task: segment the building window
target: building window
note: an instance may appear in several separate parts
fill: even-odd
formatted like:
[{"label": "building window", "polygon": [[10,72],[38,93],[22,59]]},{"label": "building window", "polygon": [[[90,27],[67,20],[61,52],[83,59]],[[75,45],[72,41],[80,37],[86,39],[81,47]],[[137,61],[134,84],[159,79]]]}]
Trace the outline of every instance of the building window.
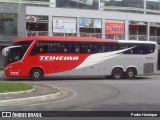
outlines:
[{"label": "building window", "polygon": [[91,9],[98,10],[99,8],[99,1],[97,0],[56,0],[56,7],[65,8],[70,8],[85,9]]},{"label": "building window", "polygon": [[144,0],[100,0],[101,3],[100,4],[101,10],[114,11],[129,12],[139,13],[143,13],[145,12],[141,10],[144,8]]},{"label": "building window", "polygon": [[149,40],[151,41],[154,41],[158,43],[160,43],[160,23],[152,23],[152,22],[148,25],[150,25],[150,35],[149,38],[150,36]]},{"label": "building window", "polygon": [[159,0],[146,0],[146,9],[150,9],[147,11],[147,14],[160,14],[160,12],[156,10],[160,10],[160,4]]},{"label": "building window", "polygon": [[48,34],[48,16],[39,16],[31,15],[27,15],[26,18],[26,26],[27,36],[47,36]]},{"label": "building window", "polygon": [[135,40],[146,41],[147,39],[147,22],[137,21],[129,21],[129,40]]},{"label": "building window", "polygon": [[17,35],[17,14],[11,13],[0,13],[0,35]]}]

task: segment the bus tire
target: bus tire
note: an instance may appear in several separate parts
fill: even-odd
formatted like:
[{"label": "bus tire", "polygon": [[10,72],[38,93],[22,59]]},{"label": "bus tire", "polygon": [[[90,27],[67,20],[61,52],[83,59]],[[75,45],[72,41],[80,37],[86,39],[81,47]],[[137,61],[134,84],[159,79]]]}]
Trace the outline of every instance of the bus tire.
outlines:
[{"label": "bus tire", "polygon": [[126,71],[126,78],[129,79],[134,79],[136,74],[136,70],[133,68],[128,68]]},{"label": "bus tire", "polygon": [[124,73],[122,69],[120,68],[114,68],[111,75],[113,79],[122,79],[124,77]]},{"label": "bus tire", "polygon": [[43,76],[43,71],[41,69],[35,68],[37,69],[32,69],[30,73],[30,76],[32,80],[42,80],[44,75]]}]

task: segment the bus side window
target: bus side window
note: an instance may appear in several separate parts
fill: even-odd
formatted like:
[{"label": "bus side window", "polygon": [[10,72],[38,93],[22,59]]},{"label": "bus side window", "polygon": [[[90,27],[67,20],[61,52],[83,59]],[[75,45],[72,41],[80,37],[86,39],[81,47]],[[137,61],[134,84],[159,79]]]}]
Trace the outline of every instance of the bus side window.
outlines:
[{"label": "bus side window", "polygon": [[144,54],[144,46],[142,45],[138,46],[140,47],[140,54]]},{"label": "bus side window", "polygon": [[76,45],[75,50],[76,53],[80,53],[80,50],[79,45]]},{"label": "bus side window", "polygon": [[60,47],[59,43],[55,43],[55,53],[58,53],[60,48]]},{"label": "bus side window", "polygon": [[83,43],[80,47],[80,53],[85,53],[86,52],[85,49],[85,45]]},{"label": "bus side window", "polygon": [[105,48],[107,49],[104,51],[109,52],[110,50],[110,45],[108,43]]},{"label": "bus side window", "polygon": [[68,52],[71,53],[72,53],[73,49],[72,51],[72,46],[69,42],[68,47]]},{"label": "bus side window", "polygon": [[115,44],[111,44],[111,51],[115,51],[118,50],[117,45]]},{"label": "bus side window", "polygon": [[93,43],[90,43],[88,47],[88,51],[89,53],[93,53],[93,48],[92,50],[93,46]]},{"label": "bus side window", "polygon": [[87,48],[87,53],[90,53],[91,52],[90,48]]},{"label": "bus side window", "polygon": [[150,52],[148,53],[154,53],[155,47],[154,43],[153,45],[151,45],[153,44],[149,45],[149,50]]},{"label": "bus side window", "polygon": [[49,43],[48,47],[48,51],[49,53],[53,53],[54,50],[53,45],[52,43]]},{"label": "bus side window", "polygon": [[57,52],[61,53],[64,53],[64,47],[63,43],[60,43],[59,47],[59,51]]},{"label": "bus side window", "polygon": [[97,49],[97,45],[96,44],[92,44],[94,45],[89,49],[91,49],[91,53],[96,53]]},{"label": "bus side window", "polygon": [[102,51],[102,45],[98,45],[97,49],[97,53],[101,53]]},{"label": "bus side window", "polygon": [[140,52],[141,54],[140,49],[138,45],[136,48],[136,54],[140,54]]},{"label": "bus side window", "polygon": [[48,49],[49,43],[48,42],[44,42],[44,44],[43,49],[44,49],[43,53],[48,53],[49,52]]},{"label": "bus side window", "polygon": [[67,53],[68,51],[67,47],[65,45],[64,49],[64,53]]},{"label": "bus side window", "polygon": [[85,49],[85,53],[90,53],[91,51],[89,45],[86,45]]},{"label": "bus side window", "polygon": [[44,51],[43,47],[40,47],[39,49],[39,53],[44,53]]},{"label": "bus side window", "polygon": [[37,43],[33,48],[30,54],[31,55],[36,55],[41,53],[40,46],[40,42],[37,42]]}]

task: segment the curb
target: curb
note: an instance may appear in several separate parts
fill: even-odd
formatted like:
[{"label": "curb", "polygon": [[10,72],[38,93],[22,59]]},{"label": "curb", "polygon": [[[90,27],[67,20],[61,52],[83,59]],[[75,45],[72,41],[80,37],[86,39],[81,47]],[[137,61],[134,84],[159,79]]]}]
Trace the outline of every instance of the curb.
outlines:
[{"label": "curb", "polygon": [[46,102],[57,99],[59,97],[63,94],[63,91],[60,89],[56,87],[51,86],[54,88],[58,90],[59,92],[52,94],[39,96],[33,97],[23,98],[17,99],[3,100],[0,101],[0,107],[2,107],[15,106],[20,105],[33,104]]},{"label": "curb", "polygon": [[152,75],[160,75],[160,73],[155,73],[153,74],[149,74]]},{"label": "curb", "polygon": [[160,75],[160,72],[156,72],[158,73],[152,73],[148,75]]}]

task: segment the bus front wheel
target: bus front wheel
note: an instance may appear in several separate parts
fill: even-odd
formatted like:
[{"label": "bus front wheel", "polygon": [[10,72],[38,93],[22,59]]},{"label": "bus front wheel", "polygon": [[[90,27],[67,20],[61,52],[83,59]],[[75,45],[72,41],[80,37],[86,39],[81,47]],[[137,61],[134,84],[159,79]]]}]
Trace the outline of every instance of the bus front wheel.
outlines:
[{"label": "bus front wheel", "polygon": [[126,71],[126,78],[129,79],[134,79],[136,74],[136,70],[133,68],[128,68]]},{"label": "bus front wheel", "polygon": [[41,80],[43,77],[43,71],[39,69],[33,69],[32,71],[31,69],[30,76],[32,79],[33,80]]},{"label": "bus front wheel", "polygon": [[112,78],[115,79],[122,79],[124,76],[123,70],[120,68],[114,68],[112,72]]}]

